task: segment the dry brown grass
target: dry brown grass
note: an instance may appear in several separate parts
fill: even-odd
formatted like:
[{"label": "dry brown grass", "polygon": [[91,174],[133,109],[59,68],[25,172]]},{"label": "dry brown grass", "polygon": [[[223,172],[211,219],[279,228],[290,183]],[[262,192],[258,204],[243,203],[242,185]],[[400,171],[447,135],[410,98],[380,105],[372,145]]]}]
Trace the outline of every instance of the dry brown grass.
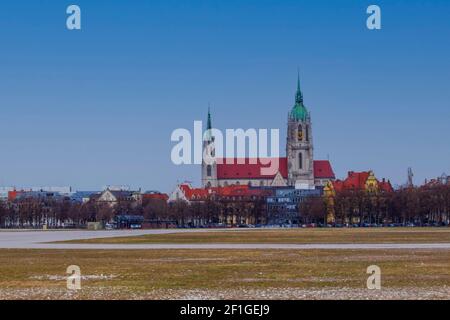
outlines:
[{"label": "dry brown grass", "polygon": [[[73,298],[100,299],[140,299],[223,298],[263,299],[270,298],[290,299],[311,298],[391,298],[450,298],[450,250],[307,250],[303,251],[249,250],[125,250],[0,250],[0,299],[20,298],[25,299],[68,299]],[[86,279],[82,280],[82,291],[75,293],[66,290],[64,277],[67,266],[73,264],[80,266],[82,274]],[[366,290],[366,268],[373,263],[381,267],[383,291],[376,293]]]},{"label": "dry brown grass", "polygon": [[167,234],[158,234],[128,237],[107,238],[99,239],[77,240],[69,241],[73,243],[103,243],[107,244],[124,243],[134,244],[155,243],[174,243],[178,244],[195,243],[246,243],[303,244],[326,243],[450,243],[450,228],[349,228],[342,229],[256,229],[198,232],[191,232]]}]

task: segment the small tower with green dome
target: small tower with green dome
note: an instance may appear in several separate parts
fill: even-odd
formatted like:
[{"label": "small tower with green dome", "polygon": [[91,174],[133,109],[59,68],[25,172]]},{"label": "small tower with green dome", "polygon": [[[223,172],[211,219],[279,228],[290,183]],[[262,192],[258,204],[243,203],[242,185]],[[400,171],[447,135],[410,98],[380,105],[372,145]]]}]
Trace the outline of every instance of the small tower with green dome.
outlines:
[{"label": "small tower with green dome", "polygon": [[295,103],[288,115],[288,126],[286,150],[288,165],[288,185],[295,186],[300,189],[314,189],[313,146],[312,134],[311,117],[304,104],[303,95],[300,86],[300,78],[298,73],[297,85],[297,89],[295,97]]}]

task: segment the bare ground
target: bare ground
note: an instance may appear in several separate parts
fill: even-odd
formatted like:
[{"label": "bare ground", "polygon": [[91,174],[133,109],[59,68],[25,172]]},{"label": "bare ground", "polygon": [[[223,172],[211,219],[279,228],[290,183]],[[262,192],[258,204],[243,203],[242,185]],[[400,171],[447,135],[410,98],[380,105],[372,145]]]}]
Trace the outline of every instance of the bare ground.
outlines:
[{"label": "bare ground", "polygon": [[[0,250],[0,299],[450,299],[450,250],[291,250],[258,250],[254,251],[238,250],[126,250]],[[79,265],[82,273],[82,290],[74,292],[66,289],[66,267],[73,264]],[[377,264],[382,270],[382,289],[373,291],[366,288],[367,266]]]}]

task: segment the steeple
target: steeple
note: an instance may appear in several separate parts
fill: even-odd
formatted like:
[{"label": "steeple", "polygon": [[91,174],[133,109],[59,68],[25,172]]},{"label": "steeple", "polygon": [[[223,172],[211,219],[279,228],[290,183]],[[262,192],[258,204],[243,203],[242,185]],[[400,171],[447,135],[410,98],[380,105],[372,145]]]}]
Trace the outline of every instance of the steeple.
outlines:
[{"label": "steeple", "polygon": [[211,114],[210,110],[210,106],[208,103],[208,110],[206,130],[203,137],[202,168],[202,183],[203,187],[218,187],[217,174],[217,166],[215,160],[215,154],[214,137],[212,133],[213,128],[212,127]]},{"label": "steeple", "polygon": [[208,105],[208,110],[207,125],[207,130],[211,130],[212,129],[211,118],[210,109],[210,105]]},{"label": "steeple", "polygon": [[207,120],[206,137],[205,141],[211,142],[213,140],[212,135],[212,131],[211,133],[212,127],[211,115],[210,110],[210,105],[208,105],[208,113]]},{"label": "steeple", "polygon": [[300,79],[299,72],[298,70],[297,89],[295,99],[295,104],[291,111],[290,116],[290,118],[296,121],[304,121],[306,120],[308,116],[308,112],[306,108],[303,103],[303,97],[300,86]]},{"label": "steeple", "polygon": [[299,69],[298,71],[297,88],[296,94],[296,98],[295,100],[296,104],[302,104],[303,102],[303,97],[300,86],[300,80]]}]

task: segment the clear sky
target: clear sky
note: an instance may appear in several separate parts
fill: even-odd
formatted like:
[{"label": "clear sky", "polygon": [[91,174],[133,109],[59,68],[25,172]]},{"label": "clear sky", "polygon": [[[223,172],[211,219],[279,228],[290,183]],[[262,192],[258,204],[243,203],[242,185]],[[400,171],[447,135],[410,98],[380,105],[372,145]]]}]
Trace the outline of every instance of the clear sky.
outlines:
[{"label": "clear sky", "polygon": [[[329,158],[338,177],[344,177],[349,170],[374,170],[377,176],[390,178],[396,184],[405,182],[407,167],[413,167],[416,182],[450,172],[450,4],[449,0],[361,1],[283,1],[279,0],[175,1],[171,0],[133,1],[29,1],[17,0],[0,3],[0,186],[19,186],[69,185],[82,190],[98,189],[107,184],[121,184],[169,192],[179,181],[190,180],[199,185],[200,171],[198,166],[175,166],[170,161],[171,133],[176,128],[192,129],[194,120],[206,120],[207,106],[211,101],[213,125],[218,128],[280,128],[280,144],[284,150],[287,113],[294,103],[297,67],[301,70],[302,87],[306,105],[312,114],[316,160]],[[366,27],[366,7],[376,3],[382,8],[382,31],[369,31]],[[66,7],[71,4],[80,5],[82,12],[82,31],[66,30]]]}]

